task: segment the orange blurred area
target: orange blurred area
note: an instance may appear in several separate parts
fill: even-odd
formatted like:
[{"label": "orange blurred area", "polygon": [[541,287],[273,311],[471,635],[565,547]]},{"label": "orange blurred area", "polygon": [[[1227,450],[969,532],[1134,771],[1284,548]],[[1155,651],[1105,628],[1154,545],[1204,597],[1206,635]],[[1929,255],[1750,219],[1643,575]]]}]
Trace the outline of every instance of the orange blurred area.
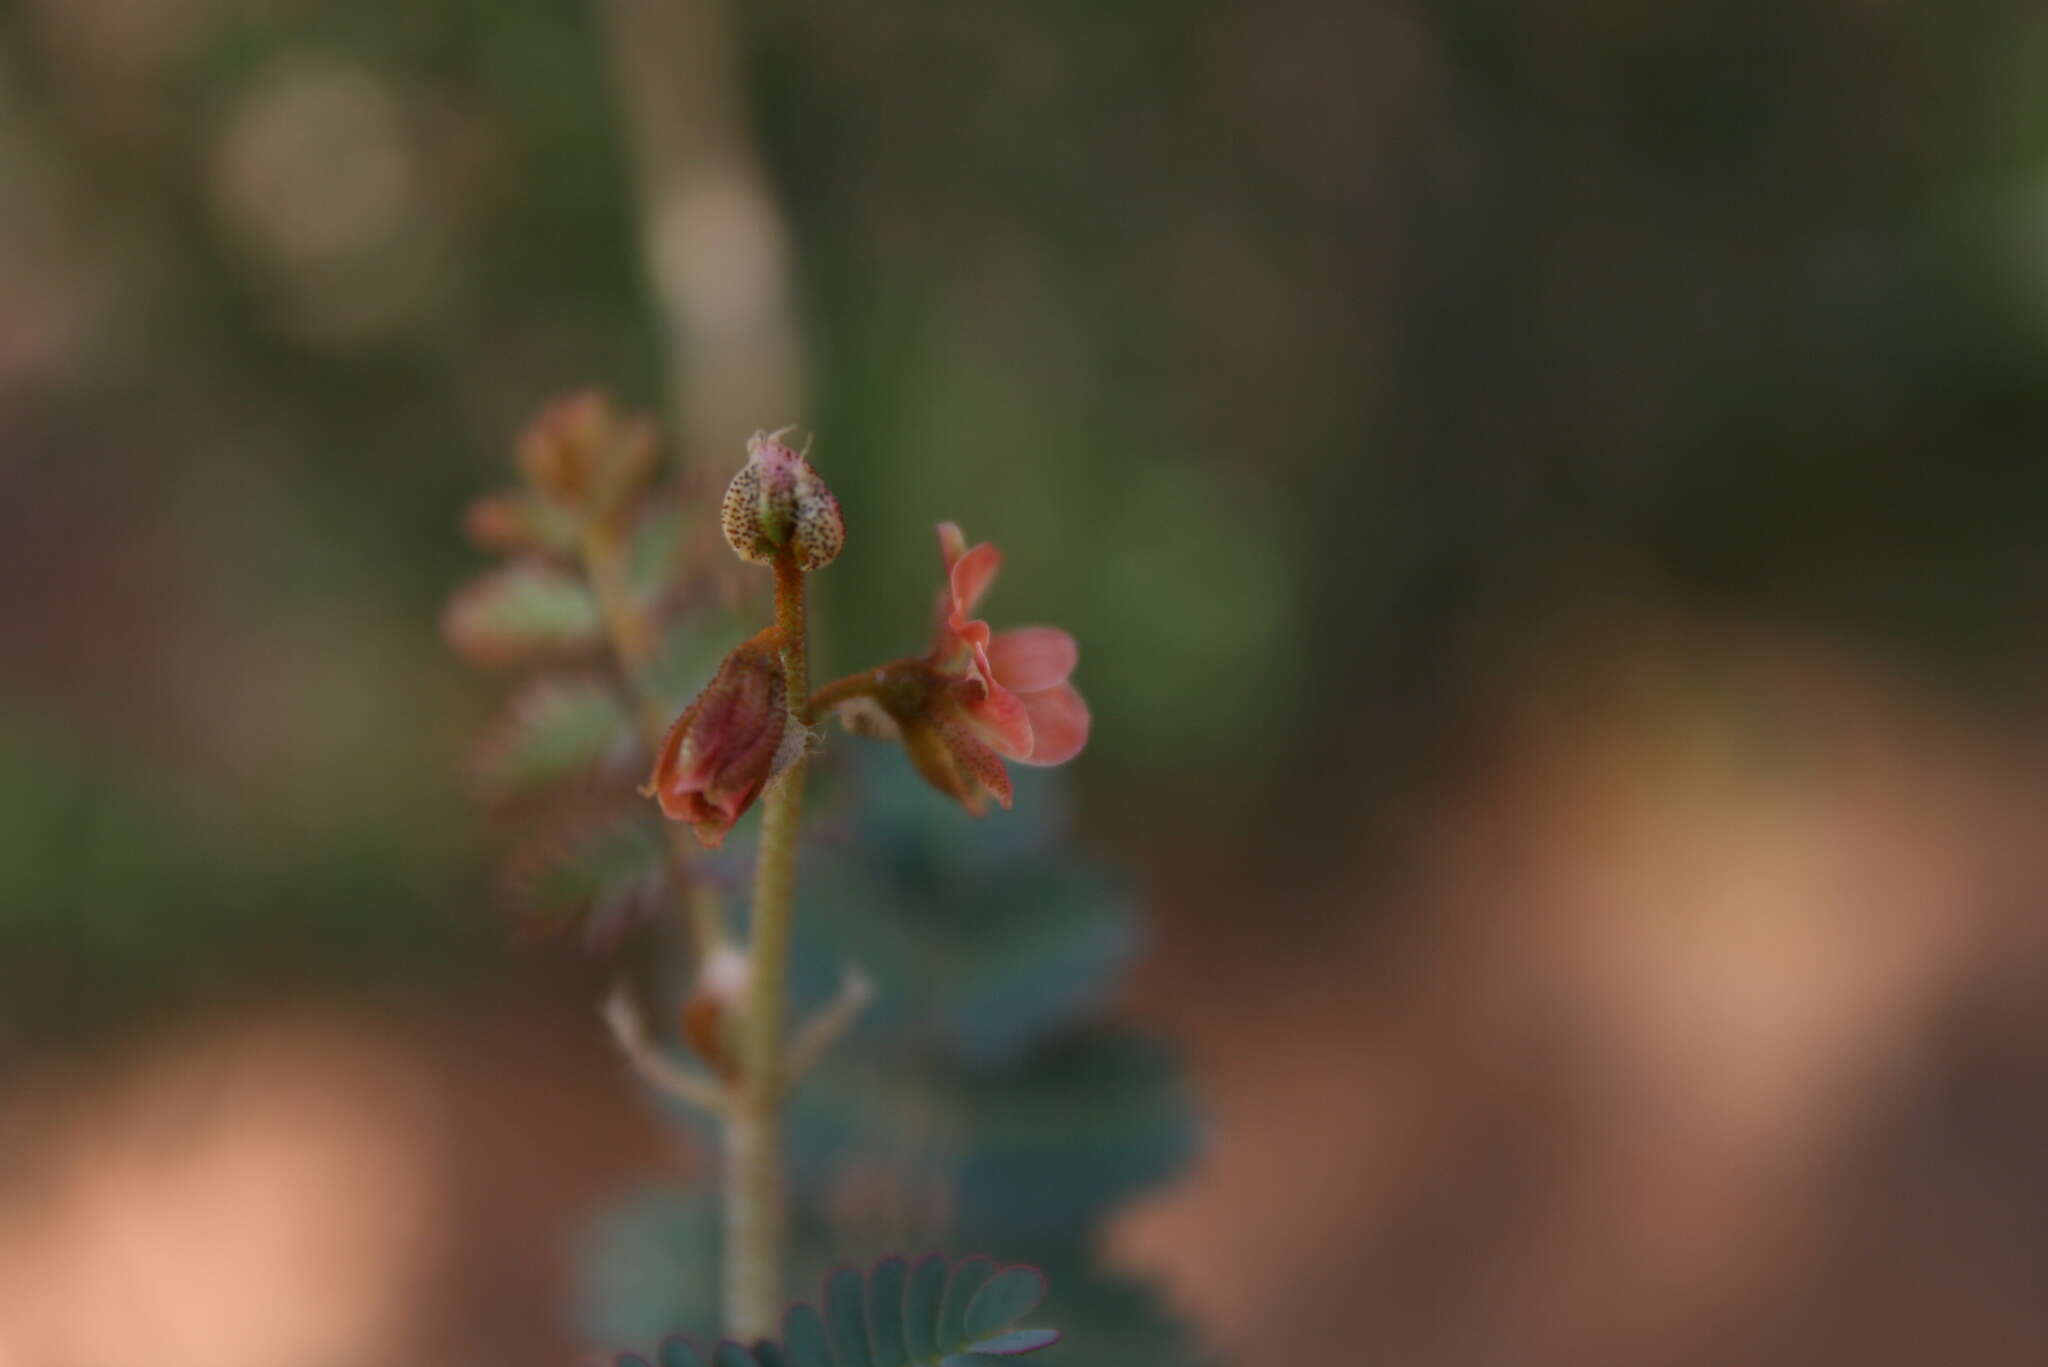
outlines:
[{"label": "orange blurred area", "polygon": [[439,1362],[565,1363],[578,1352],[563,1317],[573,1253],[591,1209],[629,1177],[690,1174],[693,1164],[662,1139],[585,1012],[553,993],[532,993],[370,1015],[359,1008],[310,1004],[251,1011],[177,1029],[79,1068],[50,1067],[9,1081],[0,1204],[0,1363],[30,1367],[151,1361],[212,1367]]},{"label": "orange blurred area", "polygon": [[[2037,910],[2048,875],[2038,834],[2048,785],[2037,741],[1977,723],[1843,651],[1748,628],[1636,621],[1602,639],[1572,639],[1549,667],[1487,682],[1485,723],[1388,841],[1396,851],[1326,885],[1234,889],[1244,909],[1163,948],[1139,991],[1139,1008],[1182,1034],[1215,1110],[1214,1148],[1192,1176],[1124,1221],[1116,1247],[1171,1280],[1182,1304],[1246,1362],[1294,1362],[1358,1340],[1389,1360],[1463,1364],[2024,1362],[2048,1354],[2048,1308],[2037,1292],[2048,1252],[2047,932]],[[1259,908],[1298,897],[1329,905],[1324,932],[1292,943]],[[1179,898],[1201,897],[1200,869],[1168,882]]]}]

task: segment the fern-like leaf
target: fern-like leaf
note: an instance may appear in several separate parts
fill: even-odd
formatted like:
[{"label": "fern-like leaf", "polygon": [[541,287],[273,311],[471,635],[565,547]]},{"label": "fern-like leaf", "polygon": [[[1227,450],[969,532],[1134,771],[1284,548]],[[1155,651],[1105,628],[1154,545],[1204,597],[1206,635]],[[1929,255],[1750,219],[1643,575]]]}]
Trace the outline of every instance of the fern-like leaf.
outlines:
[{"label": "fern-like leaf", "polygon": [[[864,1278],[853,1268],[842,1268],[827,1276],[820,1307],[796,1304],[785,1315],[781,1340],[760,1340],[750,1348],[728,1340],[707,1351],[684,1337],[665,1340],[651,1367],[992,1367],[998,1361],[1049,1346],[1061,1338],[1057,1330],[1016,1326],[1042,1302],[1047,1282],[1039,1269],[1023,1265],[1001,1266],[979,1255],[950,1263],[943,1255],[929,1254],[913,1264],[899,1255],[881,1259]],[[648,1360],[633,1353],[615,1357],[615,1367],[650,1367]]]},{"label": "fern-like leaf", "polygon": [[602,762],[630,748],[635,738],[631,719],[616,690],[600,679],[589,677],[541,677],[519,690],[477,751],[473,767],[476,784],[486,798],[502,801],[584,774]]},{"label": "fern-like leaf", "polygon": [[600,643],[602,623],[595,597],[579,577],[535,560],[508,563],[473,580],[450,599],[443,617],[444,632],[451,644],[472,662],[491,666],[515,664],[587,651]]},{"label": "fern-like leaf", "polygon": [[657,819],[638,804],[576,815],[556,831],[535,837],[507,869],[506,892],[515,916],[528,929],[538,933],[578,924],[595,947],[611,942],[629,926],[645,919],[669,897],[665,835]]}]

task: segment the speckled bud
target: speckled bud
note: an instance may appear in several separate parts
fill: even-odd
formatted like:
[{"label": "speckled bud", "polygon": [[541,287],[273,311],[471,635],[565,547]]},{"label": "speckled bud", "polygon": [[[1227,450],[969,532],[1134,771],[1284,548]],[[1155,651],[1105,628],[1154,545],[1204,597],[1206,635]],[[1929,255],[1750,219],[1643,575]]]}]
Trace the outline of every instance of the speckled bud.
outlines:
[{"label": "speckled bud", "polygon": [[733,649],[700,694],[671,726],[657,750],[654,769],[641,793],[657,798],[666,817],[689,823],[704,846],[717,849],[737,819],[751,806],[769,781],[801,755],[806,740],[802,727],[789,716],[786,681],[775,627]]},{"label": "speckled bud", "polygon": [[839,553],[844,543],[844,522],[836,499],[801,454],[780,442],[778,434],[757,433],[748,441],[748,463],[731,479],[722,504],[722,525],[727,540],[742,559],[757,563],[772,563],[779,548],[790,545],[799,568],[809,572],[829,564]]}]

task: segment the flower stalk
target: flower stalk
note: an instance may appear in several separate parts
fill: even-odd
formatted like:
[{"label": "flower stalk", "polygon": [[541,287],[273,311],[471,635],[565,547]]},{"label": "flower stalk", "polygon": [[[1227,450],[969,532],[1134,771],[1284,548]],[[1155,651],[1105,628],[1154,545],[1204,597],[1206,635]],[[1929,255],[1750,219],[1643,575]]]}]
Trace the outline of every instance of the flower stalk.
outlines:
[{"label": "flower stalk", "polygon": [[[727,1115],[726,1142],[726,1331],[743,1341],[773,1334],[782,1299],[781,1273],[786,1201],[781,1160],[781,1107],[785,1082],[784,1031],[797,850],[808,755],[802,753],[770,786],[763,800],[763,819],[756,868],[748,954],[750,976],[739,1030],[741,1073]],[[774,556],[776,624],[783,636],[782,659],[791,699],[806,699],[809,692],[804,575],[794,547],[785,545]],[[804,706],[796,721],[807,724],[809,709]]]}]

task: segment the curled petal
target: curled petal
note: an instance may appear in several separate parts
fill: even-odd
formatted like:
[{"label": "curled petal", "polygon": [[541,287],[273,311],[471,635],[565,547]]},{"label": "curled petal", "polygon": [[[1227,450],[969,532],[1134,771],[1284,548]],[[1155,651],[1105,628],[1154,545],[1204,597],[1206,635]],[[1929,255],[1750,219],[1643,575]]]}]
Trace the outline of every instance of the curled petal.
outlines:
[{"label": "curled petal", "polygon": [[968,624],[967,617],[995,577],[1001,563],[1001,552],[991,543],[982,543],[967,551],[951,564],[949,578],[953,599],[949,623],[956,632]]},{"label": "curled petal", "polygon": [[[1012,806],[1012,787],[1000,756],[977,737],[972,728],[951,720],[938,723],[937,732],[960,772],[979,788],[993,794],[1005,811]],[[967,803],[969,810],[979,814],[980,808],[979,795],[977,791]]]},{"label": "curled petal", "polygon": [[987,796],[992,792],[1006,810],[1011,804],[1012,788],[1000,757],[973,735],[971,729],[956,720],[930,721],[917,717],[902,724],[902,738],[911,761],[922,777],[940,792],[960,803],[971,815],[980,816],[985,813]]},{"label": "curled petal", "polygon": [[1029,718],[1034,743],[1029,753],[1018,757],[1021,762],[1037,766],[1058,765],[1070,760],[1085,747],[1091,726],[1090,712],[1083,698],[1070,684],[1060,683],[1052,688],[1015,695]]},{"label": "curled petal", "polygon": [[950,573],[953,566],[964,554],[967,548],[964,534],[958,524],[949,521],[938,524],[937,529],[942,555],[946,569]]},{"label": "curled petal", "polygon": [[1065,631],[1050,627],[1028,627],[997,634],[987,644],[987,655],[996,683],[1020,693],[1036,692],[1064,683],[1077,664],[1078,648],[1074,638]]},{"label": "curled petal", "polygon": [[968,725],[994,750],[1007,757],[1021,759],[1029,755],[1033,748],[1033,729],[1030,717],[1016,694],[1000,686],[971,680],[959,685],[960,714]]}]

